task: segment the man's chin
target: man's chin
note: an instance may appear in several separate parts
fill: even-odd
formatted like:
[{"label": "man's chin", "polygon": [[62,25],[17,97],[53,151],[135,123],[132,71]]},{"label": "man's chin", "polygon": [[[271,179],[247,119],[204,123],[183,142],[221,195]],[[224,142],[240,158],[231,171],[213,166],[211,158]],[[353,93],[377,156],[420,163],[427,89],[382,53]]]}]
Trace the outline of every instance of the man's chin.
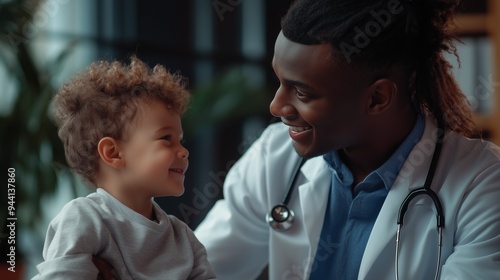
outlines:
[{"label": "man's chin", "polygon": [[303,158],[308,159],[323,155],[326,153],[319,150],[320,149],[315,149],[315,147],[313,146],[307,146],[301,145],[294,141],[293,144],[295,151]]}]

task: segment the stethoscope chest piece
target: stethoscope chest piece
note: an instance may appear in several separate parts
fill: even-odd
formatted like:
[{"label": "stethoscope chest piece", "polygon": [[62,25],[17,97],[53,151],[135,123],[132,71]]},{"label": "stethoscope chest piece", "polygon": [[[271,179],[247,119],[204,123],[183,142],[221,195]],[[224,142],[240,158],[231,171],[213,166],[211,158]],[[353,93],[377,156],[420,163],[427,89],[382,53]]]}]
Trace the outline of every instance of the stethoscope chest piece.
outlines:
[{"label": "stethoscope chest piece", "polygon": [[266,215],[266,219],[268,223],[274,230],[279,231],[285,231],[291,228],[293,224],[294,216],[293,211],[289,209],[286,205],[282,204],[278,204],[272,208],[270,212]]},{"label": "stethoscope chest piece", "polygon": [[279,232],[285,231],[289,229],[293,226],[294,215],[293,211],[289,209],[287,205],[289,201],[293,191],[293,187],[298,177],[300,169],[307,159],[301,158],[297,165],[295,167],[292,174],[293,176],[288,186],[288,190],[282,202],[274,206],[269,213],[266,214],[266,220],[270,227],[275,230]]}]

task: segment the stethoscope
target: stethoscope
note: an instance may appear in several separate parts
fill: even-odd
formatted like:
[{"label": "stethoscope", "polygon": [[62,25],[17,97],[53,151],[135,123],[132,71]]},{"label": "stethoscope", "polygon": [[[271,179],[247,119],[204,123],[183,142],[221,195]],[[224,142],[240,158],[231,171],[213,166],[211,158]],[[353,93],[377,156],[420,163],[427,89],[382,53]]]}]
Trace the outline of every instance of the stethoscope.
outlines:
[{"label": "stethoscope", "polygon": [[289,229],[293,226],[294,214],[292,210],[287,207],[288,203],[293,192],[293,187],[298,177],[299,171],[300,169],[307,159],[301,157],[300,160],[293,170],[294,175],[288,185],[288,189],[286,194],[281,203],[273,207],[270,212],[266,216],[266,220],[270,226],[272,228],[277,231],[285,231]]},{"label": "stethoscope", "polygon": [[427,195],[432,199],[436,212],[436,216],[438,236],[438,251],[437,266],[435,275],[435,279],[439,278],[441,266],[442,240],[442,231],[445,225],[444,214],[441,202],[436,192],[434,192],[431,188],[432,181],[434,176],[444,140],[444,131],[443,126],[438,126],[438,138],[433,155],[427,176],[423,187],[415,189],[408,194],[401,205],[398,215],[397,224],[398,224],[396,238],[395,272],[396,280],[399,280],[399,275],[398,271],[399,263],[399,249],[401,241],[400,235],[404,220],[404,217],[408,209],[410,202],[419,195]]},{"label": "stethoscope", "polygon": [[[438,235],[438,258],[435,279],[439,278],[440,273],[442,246],[442,232],[445,223],[443,211],[441,202],[437,194],[431,188],[432,181],[434,176],[444,140],[444,130],[439,125],[439,134],[427,176],[423,187],[412,190],[403,201],[398,212],[397,224],[396,243],[395,268],[395,274],[396,280],[399,280],[399,273],[398,269],[399,263],[399,249],[401,241],[400,237],[405,215],[412,200],[418,196],[423,195],[429,196],[432,200],[436,210],[436,214]],[[281,232],[289,229],[293,226],[294,212],[287,206],[293,192],[293,188],[296,182],[300,170],[307,159],[300,158],[293,171],[293,176],[289,183],[287,192],[281,203],[274,206],[266,216],[266,220],[272,229]]]}]

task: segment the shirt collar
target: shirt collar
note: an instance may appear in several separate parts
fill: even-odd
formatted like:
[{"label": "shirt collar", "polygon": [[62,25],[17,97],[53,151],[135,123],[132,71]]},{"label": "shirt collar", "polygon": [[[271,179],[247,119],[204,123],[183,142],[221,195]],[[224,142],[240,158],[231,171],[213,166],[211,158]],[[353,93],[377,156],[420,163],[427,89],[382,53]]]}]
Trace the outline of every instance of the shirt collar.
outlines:
[{"label": "shirt collar", "polygon": [[[367,176],[365,181],[372,180],[382,180],[383,183],[386,189],[389,191],[399,172],[411,151],[420,140],[423,134],[425,127],[424,117],[422,114],[418,114],[413,128],[406,138],[386,162]],[[323,156],[326,161],[340,183],[344,185],[350,186],[353,184],[354,180],[352,173],[346,165],[342,161],[337,151],[332,151]]]}]

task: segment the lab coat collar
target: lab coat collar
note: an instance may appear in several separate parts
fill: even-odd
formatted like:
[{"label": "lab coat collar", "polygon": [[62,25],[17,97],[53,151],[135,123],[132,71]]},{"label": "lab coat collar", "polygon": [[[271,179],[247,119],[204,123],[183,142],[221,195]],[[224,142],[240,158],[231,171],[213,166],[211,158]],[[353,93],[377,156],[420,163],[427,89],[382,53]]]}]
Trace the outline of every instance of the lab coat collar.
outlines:
[{"label": "lab coat collar", "polygon": [[[390,248],[391,251],[395,253],[395,238],[397,227],[397,217],[401,203],[411,190],[423,186],[430,164],[435,147],[438,129],[435,121],[431,116],[426,116],[425,128],[423,136],[410,153],[386,198],[370,235],[360,267],[359,275],[358,279],[367,279],[377,259],[385,249]],[[385,261],[392,261],[392,259],[384,260]]]},{"label": "lab coat collar", "polygon": [[407,186],[409,191],[423,186],[429,169],[437,140],[439,129],[437,126],[436,120],[432,117],[426,115],[426,120],[424,133],[421,139],[412,150],[400,171],[393,185],[393,187],[400,185]]}]

